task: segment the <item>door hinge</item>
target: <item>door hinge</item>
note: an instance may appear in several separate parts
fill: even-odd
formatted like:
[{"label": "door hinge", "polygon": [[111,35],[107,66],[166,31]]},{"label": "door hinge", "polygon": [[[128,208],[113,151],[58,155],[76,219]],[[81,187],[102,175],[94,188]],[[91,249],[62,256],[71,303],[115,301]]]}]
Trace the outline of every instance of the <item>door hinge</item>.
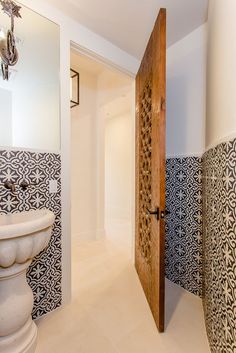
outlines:
[{"label": "door hinge", "polygon": [[159,220],[160,216],[160,214],[159,207],[155,207],[157,208],[153,211],[152,211],[147,208],[147,211],[149,215],[155,215],[156,219]]},{"label": "door hinge", "polygon": [[161,111],[165,111],[166,109],[166,100],[163,98],[161,98]]}]

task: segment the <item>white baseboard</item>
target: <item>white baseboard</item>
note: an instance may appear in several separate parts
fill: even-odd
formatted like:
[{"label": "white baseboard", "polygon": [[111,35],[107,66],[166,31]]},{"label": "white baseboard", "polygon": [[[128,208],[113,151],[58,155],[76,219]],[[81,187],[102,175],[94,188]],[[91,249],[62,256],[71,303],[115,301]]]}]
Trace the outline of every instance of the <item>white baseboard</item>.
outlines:
[{"label": "white baseboard", "polygon": [[83,232],[77,232],[79,233],[72,232],[72,239],[81,240],[83,241],[88,240],[88,241],[97,240],[102,238],[105,237],[106,234],[105,229],[93,229],[95,230],[91,230]]}]

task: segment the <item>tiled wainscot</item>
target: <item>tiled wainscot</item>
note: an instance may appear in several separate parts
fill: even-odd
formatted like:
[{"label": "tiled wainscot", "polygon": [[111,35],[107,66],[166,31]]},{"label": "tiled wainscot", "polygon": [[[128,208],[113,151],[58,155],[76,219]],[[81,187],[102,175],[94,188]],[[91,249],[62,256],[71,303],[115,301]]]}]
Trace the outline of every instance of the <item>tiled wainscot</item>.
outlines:
[{"label": "tiled wainscot", "polygon": [[204,259],[204,305],[206,326],[212,353],[236,353],[236,324],[235,320],[236,310],[236,139],[228,142],[222,143],[211,149],[204,154],[203,164],[204,168],[203,179],[203,204],[205,216],[203,226],[204,241],[203,245]]},{"label": "tiled wainscot", "polygon": [[[51,240],[47,249],[38,255],[31,265],[27,274],[28,281],[33,291],[34,297],[34,301],[33,318],[37,318],[55,309],[61,305],[62,292],[61,289],[61,278],[62,274],[61,267],[61,168],[61,159],[59,154],[51,153],[39,153],[27,151],[4,150],[0,150],[0,213],[12,213],[37,209],[47,208],[54,212],[56,219],[53,228]],[[58,187],[57,193],[49,193],[49,180],[56,180]],[[16,191],[12,193],[3,186],[6,181],[13,181],[16,186]],[[29,187],[24,191],[18,185],[24,180],[29,183]]]},{"label": "tiled wainscot", "polygon": [[168,158],[166,164],[166,209],[170,212],[166,219],[166,277],[170,280],[196,295],[202,296],[202,158],[196,157],[186,157],[182,158]]}]

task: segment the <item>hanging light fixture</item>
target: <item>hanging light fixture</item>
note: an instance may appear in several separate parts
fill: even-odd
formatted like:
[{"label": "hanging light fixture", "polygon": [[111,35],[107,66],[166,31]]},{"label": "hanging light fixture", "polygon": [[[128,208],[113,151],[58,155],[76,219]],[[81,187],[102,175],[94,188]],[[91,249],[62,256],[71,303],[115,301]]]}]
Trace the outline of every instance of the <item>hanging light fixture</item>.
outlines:
[{"label": "hanging light fixture", "polygon": [[70,106],[71,108],[75,107],[79,105],[79,73],[73,69],[70,69]]},{"label": "hanging light fixture", "polygon": [[0,4],[2,5],[2,11],[10,17],[11,21],[11,29],[7,30],[6,36],[3,30],[1,30],[0,41],[0,50],[1,66],[2,76],[4,80],[9,80],[9,66],[13,66],[17,63],[18,59],[18,53],[15,42],[14,29],[14,17],[21,18],[20,11],[21,7],[17,5],[11,0],[0,0]]}]

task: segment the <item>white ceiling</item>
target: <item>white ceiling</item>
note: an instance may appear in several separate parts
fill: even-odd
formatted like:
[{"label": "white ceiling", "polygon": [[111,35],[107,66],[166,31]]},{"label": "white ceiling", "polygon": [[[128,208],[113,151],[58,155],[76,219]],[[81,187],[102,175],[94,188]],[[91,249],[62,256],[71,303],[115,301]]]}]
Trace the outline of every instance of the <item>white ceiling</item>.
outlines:
[{"label": "white ceiling", "polygon": [[202,24],[207,20],[207,16],[208,0],[47,0],[49,2],[80,23],[108,40],[128,53],[139,59],[141,59],[160,7],[167,8],[168,47],[184,37]]}]

